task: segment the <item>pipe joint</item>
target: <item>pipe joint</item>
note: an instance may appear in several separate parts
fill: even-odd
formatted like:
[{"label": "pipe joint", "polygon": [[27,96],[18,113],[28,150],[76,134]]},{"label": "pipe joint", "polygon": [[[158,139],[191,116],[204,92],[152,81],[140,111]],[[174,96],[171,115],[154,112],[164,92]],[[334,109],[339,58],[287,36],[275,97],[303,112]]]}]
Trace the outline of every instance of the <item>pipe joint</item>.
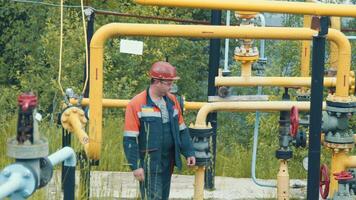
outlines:
[{"label": "pipe joint", "polygon": [[322,123],[322,131],[325,132],[325,145],[330,148],[335,149],[344,149],[351,150],[354,145],[354,135],[352,129],[349,128],[349,123],[350,117],[356,110],[356,103],[345,103],[333,102],[327,101],[326,112],[323,112]]}]

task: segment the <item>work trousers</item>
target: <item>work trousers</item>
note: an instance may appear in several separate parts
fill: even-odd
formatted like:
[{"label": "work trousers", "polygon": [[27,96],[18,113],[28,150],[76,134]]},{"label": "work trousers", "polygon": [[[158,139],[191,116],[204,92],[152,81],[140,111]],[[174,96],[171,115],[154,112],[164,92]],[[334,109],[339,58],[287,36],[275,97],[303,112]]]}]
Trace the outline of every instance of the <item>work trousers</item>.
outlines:
[{"label": "work trousers", "polygon": [[[171,177],[173,169],[174,161],[174,141],[169,123],[164,123],[163,128],[161,146],[161,153],[160,157],[161,157],[160,169],[156,170],[144,169],[145,173],[145,177],[144,181],[140,182],[140,186],[141,198],[144,200],[168,200],[170,191]],[[147,160],[144,162],[148,162],[152,163],[156,160]],[[152,155],[151,159],[155,157]]]}]

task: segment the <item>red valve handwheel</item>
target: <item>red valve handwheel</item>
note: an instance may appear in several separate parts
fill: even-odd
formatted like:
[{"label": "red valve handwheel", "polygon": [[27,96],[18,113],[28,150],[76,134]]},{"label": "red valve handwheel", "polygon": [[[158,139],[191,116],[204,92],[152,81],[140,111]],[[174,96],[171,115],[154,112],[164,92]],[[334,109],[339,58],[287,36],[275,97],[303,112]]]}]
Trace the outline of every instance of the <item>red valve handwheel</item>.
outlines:
[{"label": "red valve handwheel", "polygon": [[[328,197],[329,191],[330,179],[328,174],[329,174],[327,165],[323,164],[320,168],[320,173],[319,190],[320,194],[323,199],[326,199]],[[323,187],[324,185],[324,189]]]},{"label": "red valve handwheel", "polygon": [[18,105],[21,106],[21,107],[23,111],[27,111],[28,108],[33,108],[37,106],[37,98],[34,94],[30,92],[31,93],[25,93],[21,94],[18,98]]},{"label": "red valve handwheel", "polygon": [[353,179],[352,173],[351,172],[343,171],[341,172],[332,174],[334,175],[336,180],[349,180]]},{"label": "red valve handwheel", "polygon": [[290,114],[290,133],[292,137],[295,137],[298,131],[299,123],[299,115],[298,108],[295,106],[294,105],[291,109]]}]

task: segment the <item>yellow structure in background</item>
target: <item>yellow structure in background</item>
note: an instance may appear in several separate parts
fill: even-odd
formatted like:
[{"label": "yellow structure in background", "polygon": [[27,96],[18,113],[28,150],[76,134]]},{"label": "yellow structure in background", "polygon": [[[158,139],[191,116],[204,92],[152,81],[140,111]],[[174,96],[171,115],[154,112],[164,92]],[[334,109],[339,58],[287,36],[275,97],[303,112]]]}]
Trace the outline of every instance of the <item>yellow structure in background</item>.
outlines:
[{"label": "yellow structure in background", "polygon": [[[231,38],[254,39],[275,39],[298,40],[311,40],[313,35],[317,34],[316,31],[305,28],[267,28],[255,27],[251,28],[214,26],[178,25],[137,24],[114,23],[103,26],[97,30],[92,38],[90,48],[91,56],[90,61],[91,65],[90,76],[90,83],[91,87],[89,95],[90,118],[89,129],[89,142],[88,157],[95,160],[100,159],[100,151],[102,135],[102,122],[103,76],[103,65],[104,45],[105,41],[112,37],[121,35],[130,36],[180,37],[215,38]],[[333,41],[339,46],[339,67],[337,75],[336,88],[336,92],[335,96],[341,101],[348,97],[350,61],[351,54],[350,45],[346,37],[340,32],[336,30],[330,29],[328,39]]]}]

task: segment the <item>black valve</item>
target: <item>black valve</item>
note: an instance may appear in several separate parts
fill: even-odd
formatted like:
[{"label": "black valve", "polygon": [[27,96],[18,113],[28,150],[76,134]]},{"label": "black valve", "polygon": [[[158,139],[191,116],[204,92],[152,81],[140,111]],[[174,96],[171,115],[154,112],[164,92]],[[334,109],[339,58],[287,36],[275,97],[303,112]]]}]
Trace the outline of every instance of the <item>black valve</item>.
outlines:
[{"label": "black valve", "polygon": [[210,165],[211,158],[210,147],[210,138],[213,134],[213,130],[212,128],[200,129],[190,128],[190,136],[192,137],[192,141],[195,152],[196,161],[196,165],[199,166],[206,166]]},{"label": "black valve", "polygon": [[293,145],[297,148],[301,147],[304,148],[306,147],[306,133],[303,131],[298,131],[298,132],[295,136],[293,143]]}]

